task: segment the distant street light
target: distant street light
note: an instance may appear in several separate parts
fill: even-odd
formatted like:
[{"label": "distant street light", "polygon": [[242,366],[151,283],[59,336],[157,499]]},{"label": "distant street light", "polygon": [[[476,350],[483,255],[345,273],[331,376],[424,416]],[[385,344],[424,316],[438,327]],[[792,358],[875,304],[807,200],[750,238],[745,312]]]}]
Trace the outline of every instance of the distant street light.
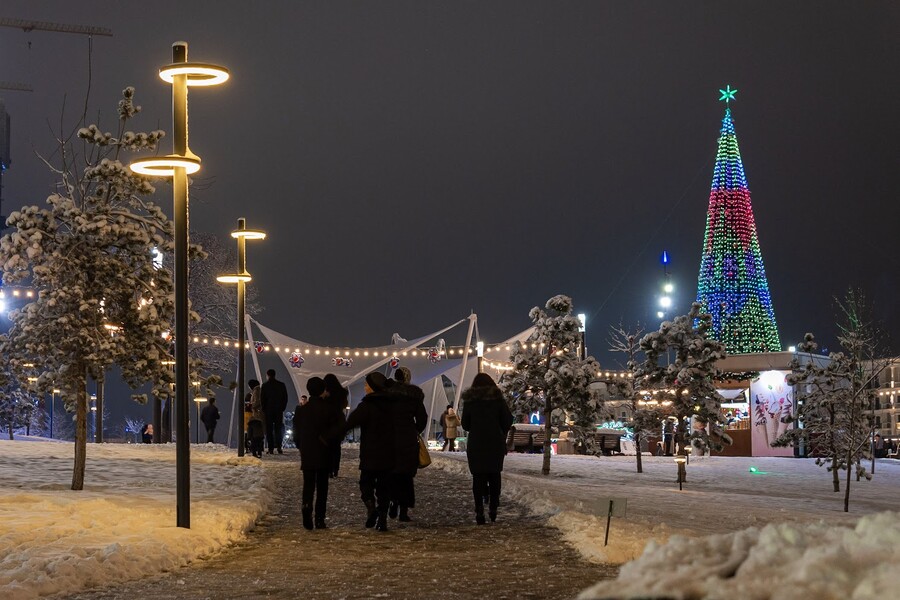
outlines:
[{"label": "distant street light", "polygon": [[188,222],[189,210],[188,175],[200,170],[200,158],[190,150],[188,142],[188,87],[217,85],[229,79],[229,70],[219,66],[187,62],[188,48],[187,42],[175,42],[173,46],[173,63],[159,69],[159,77],[172,85],[173,139],[173,155],[136,160],[129,165],[134,173],[173,179],[174,223],[175,351],[175,396],[177,416],[176,421],[176,479],[177,527],[190,528],[190,481],[188,337],[189,333],[188,282]]},{"label": "distant street light", "polygon": [[237,229],[231,233],[237,242],[238,256],[236,273],[216,277],[220,283],[237,283],[238,354],[237,409],[234,413],[234,423],[237,430],[237,448],[239,457],[245,455],[245,443],[243,409],[243,401],[245,370],[245,315],[246,311],[245,306],[246,283],[252,280],[246,269],[246,240],[258,240],[265,239],[266,234],[259,230],[250,230],[246,228],[246,218],[238,218]]}]

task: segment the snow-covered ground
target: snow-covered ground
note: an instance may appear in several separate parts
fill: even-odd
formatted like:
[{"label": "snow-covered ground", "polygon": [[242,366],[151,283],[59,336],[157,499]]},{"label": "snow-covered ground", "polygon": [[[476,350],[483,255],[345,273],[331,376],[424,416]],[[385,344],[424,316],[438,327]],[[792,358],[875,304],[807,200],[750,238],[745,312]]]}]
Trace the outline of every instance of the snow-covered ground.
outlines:
[{"label": "snow-covered ground", "polygon": [[234,452],[219,445],[191,446],[191,529],[176,528],[175,445],[88,444],[84,491],[70,491],[74,445],[44,440],[25,443],[0,440],[0,597],[9,600],[32,598],[57,592],[72,591],[138,578],[184,565],[242,537],[266,508],[270,483],[259,460],[251,457],[237,458]]},{"label": "snow-covered ground", "polygon": [[[884,512],[900,508],[900,461],[878,460],[874,479],[851,482],[850,514],[843,513],[843,493],[833,493],[830,475],[811,460],[783,458],[692,457],[683,491],[678,491],[674,459],[644,456],[644,474],[636,474],[634,457],[553,456],[550,477],[540,476],[542,456],[531,454],[509,454],[503,475],[504,497],[526,503],[534,513],[543,514],[589,560],[623,563],[644,556],[625,567],[616,583],[603,582],[584,597],[663,597],[798,598],[869,598],[868,588],[857,586],[854,572],[864,573],[863,563],[879,570],[878,586],[893,584],[893,591],[900,589],[900,575],[888,575],[887,565],[900,543],[898,515]],[[612,519],[608,547],[603,544],[609,498],[627,498],[627,517]],[[438,467],[468,474],[464,453],[431,453]],[[837,581],[830,596],[814,593],[826,574]],[[842,560],[850,564],[849,570],[832,568]],[[740,564],[739,577],[728,578]],[[800,580],[809,581],[809,586],[797,587]],[[697,584],[708,574],[707,584]],[[719,585],[726,577],[730,586]],[[791,596],[789,590],[804,590]]]}]

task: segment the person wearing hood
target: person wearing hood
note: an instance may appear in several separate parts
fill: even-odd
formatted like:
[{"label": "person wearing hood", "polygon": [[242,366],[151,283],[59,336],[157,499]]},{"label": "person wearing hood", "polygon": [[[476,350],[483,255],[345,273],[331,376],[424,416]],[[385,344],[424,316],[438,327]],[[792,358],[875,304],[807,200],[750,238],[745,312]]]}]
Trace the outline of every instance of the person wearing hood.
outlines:
[{"label": "person wearing hood", "polygon": [[406,522],[412,521],[407,511],[415,506],[414,478],[418,469],[419,459],[419,436],[426,428],[428,416],[424,404],[424,394],[420,387],[411,384],[411,371],[405,367],[401,367],[396,370],[393,380],[388,380],[388,390],[394,401],[392,405],[394,424],[396,452],[396,461],[392,474],[390,517]]},{"label": "person wearing hood", "polygon": [[367,509],[366,528],[376,527],[377,531],[387,531],[387,519],[390,496],[390,478],[395,466],[396,452],[394,429],[394,414],[392,407],[393,399],[387,389],[387,380],[384,375],[378,372],[371,372],[365,378],[365,395],[355,410],[351,412],[342,431],[344,433],[357,427],[361,429],[360,445],[359,482],[362,500]]},{"label": "person wearing hood", "polygon": [[[346,415],[346,411],[349,406],[349,391],[341,385],[336,375],[330,373],[325,375],[324,379],[325,387],[325,392],[324,396],[340,410],[342,415]],[[341,457],[341,445],[342,439],[340,438],[331,441],[331,464],[330,477],[336,478],[338,475]]]},{"label": "person wearing hood", "polygon": [[264,415],[262,407],[260,383],[257,379],[252,379],[247,383],[251,391],[247,394],[246,403],[246,409],[249,416],[247,418],[247,436],[249,440],[250,450],[252,455],[258,458],[262,458],[264,436],[265,432],[264,423]]},{"label": "person wearing hood", "polygon": [[[293,417],[294,438],[300,451],[301,461],[301,469],[303,473],[302,508],[303,526],[308,530],[326,528],[325,518],[332,459],[330,442],[327,438],[329,432],[344,427],[344,412],[325,397],[325,383],[320,377],[311,377],[306,385],[309,396],[308,402],[298,408]],[[313,521],[313,503],[315,495],[315,517]]]},{"label": "person wearing hood", "polygon": [[476,521],[480,526],[486,523],[484,512],[484,498],[489,497],[489,517],[492,523],[496,521],[501,488],[501,475],[506,449],[506,437],[514,419],[502,392],[488,374],[479,373],[474,379],[471,387],[462,394],[463,405],[462,426],[468,433],[466,450],[468,465],[473,478],[473,494],[475,502]]}]

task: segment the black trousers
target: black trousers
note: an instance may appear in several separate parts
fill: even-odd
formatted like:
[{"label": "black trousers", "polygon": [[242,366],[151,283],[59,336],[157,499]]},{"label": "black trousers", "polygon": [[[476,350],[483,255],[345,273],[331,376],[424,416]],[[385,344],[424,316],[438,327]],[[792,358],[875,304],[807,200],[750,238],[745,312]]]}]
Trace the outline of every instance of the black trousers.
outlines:
[{"label": "black trousers", "polygon": [[396,473],[391,475],[391,501],[400,507],[415,508],[415,501],[414,474],[398,474]]},{"label": "black trousers", "polygon": [[331,472],[335,477],[338,474],[340,466],[341,456],[342,452],[340,443],[332,444],[331,451]]},{"label": "black trousers", "polygon": [[329,469],[308,469],[303,471],[302,508],[312,508],[315,495],[315,515],[317,519],[324,519],[326,511],[329,482]]},{"label": "black trousers", "polygon": [[267,416],[265,420],[266,434],[266,438],[268,449],[271,452],[276,449],[281,449],[283,441],[284,431],[283,413],[279,413],[271,418]]},{"label": "black trousers", "polygon": [[214,440],[215,426],[211,427],[213,428],[207,427],[206,426],[207,436],[207,443],[213,443]]},{"label": "black trousers", "polygon": [[489,473],[487,474],[473,474],[473,493],[476,509],[479,513],[483,511],[483,500],[486,496],[489,497],[489,509],[494,512],[499,505],[499,501],[501,489],[501,473]]},{"label": "black trousers", "polygon": [[364,503],[371,500],[375,502],[378,513],[387,513],[390,499],[391,477],[389,470],[373,471],[375,470],[362,470],[360,473],[360,479],[359,484],[361,493],[361,497]]}]

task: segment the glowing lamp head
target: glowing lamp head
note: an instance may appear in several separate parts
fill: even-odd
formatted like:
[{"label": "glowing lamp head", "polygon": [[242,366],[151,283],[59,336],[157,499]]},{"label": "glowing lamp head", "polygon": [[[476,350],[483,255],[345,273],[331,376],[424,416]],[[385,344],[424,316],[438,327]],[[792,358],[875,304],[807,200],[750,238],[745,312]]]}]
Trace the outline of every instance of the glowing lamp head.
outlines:
[{"label": "glowing lamp head", "polygon": [[232,231],[231,236],[234,238],[238,239],[242,238],[248,240],[260,240],[265,239],[267,234],[261,230],[243,229],[240,229]]},{"label": "glowing lamp head", "polygon": [[673,292],[674,288],[673,284],[669,283],[666,283],[663,288],[666,293],[669,294]]},{"label": "glowing lamp head", "polygon": [[481,358],[484,354],[484,342],[479,340],[476,344],[476,349],[477,357]]},{"label": "glowing lamp head", "polygon": [[663,296],[659,301],[660,306],[664,308],[670,308],[672,305],[672,301],[671,297],[667,296]]},{"label": "glowing lamp head", "polygon": [[154,177],[174,177],[176,168],[183,168],[188,175],[198,172],[200,170],[201,162],[199,158],[175,155],[169,155],[160,157],[151,157],[135,160],[128,165],[131,171],[137,174]]},{"label": "glowing lamp head", "polygon": [[677,455],[674,457],[674,461],[679,464],[684,464],[686,461],[686,455]]},{"label": "glowing lamp head", "polygon": [[245,283],[250,282],[252,278],[249,273],[245,272],[240,274],[233,274],[221,275],[216,278],[218,282],[223,283]]},{"label": "glowing lamp head", "polygon": [[215,65],[203,63],[174,63],[160,68],[159,75],[162,80],[168,83],[173,83],[176,76],[182,75],[186,76],[186,85],[191,86],[214,86],[225,82],[230,78],[230,74],[227,68]]}]

